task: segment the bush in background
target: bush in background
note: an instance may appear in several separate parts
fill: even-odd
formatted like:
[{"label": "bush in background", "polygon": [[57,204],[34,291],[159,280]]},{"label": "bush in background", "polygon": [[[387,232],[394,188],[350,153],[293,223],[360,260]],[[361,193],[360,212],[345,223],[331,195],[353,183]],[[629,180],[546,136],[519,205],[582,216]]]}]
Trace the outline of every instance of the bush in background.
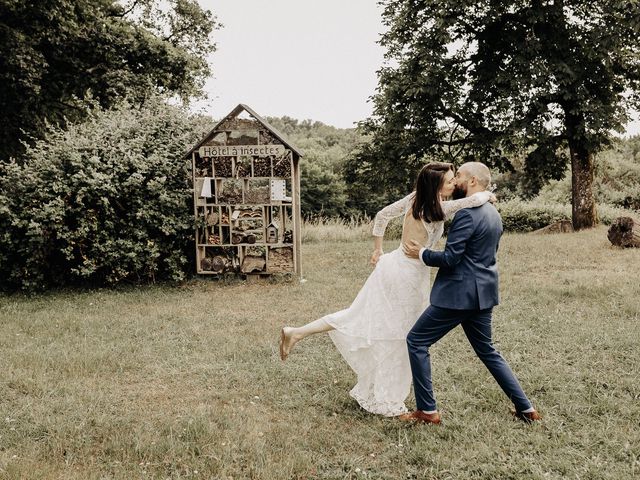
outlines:
[{"label": "bush in background", "polygon": [[[513,199],[505,202],[497,202],[496,207],[502,216],[503,227],[506,232],[527,232],[539,229],[561,220],[571,220],[571,207],[570,203],[545,202],[538,199],[531,201]],[[637,216],[636,212],[610,205],[597,205],[599,219],[602,224],[609,225],[618,216]]]},{"label": "bush in background", "polygon": [[51,127],[47,138],[28,148],[24,157],[0,165],[0,288],[4,290],[37,290],[53,286],[78,285],[95,286],[161,280],[179,281],[185,277],[193,232],[193,212],[189,162],[183,159],[184,152],[202,136],[207,126],[202,119],[188,116],[184,110],[167,105],[160,99],[152,99],[143,107],[124,106],[108,111],[98,111],[86,122],[68,127],[66,131]]},{"label": "bush in background", "polygon": [[571,219],[571,206],[559,204],[545,204],[517,199],[513,199],[506,202],[500,202],[496,203],[496,207],[501,214],[504,231],[511,232],[527,232],[542,228],[552,223],[566,219]]}]

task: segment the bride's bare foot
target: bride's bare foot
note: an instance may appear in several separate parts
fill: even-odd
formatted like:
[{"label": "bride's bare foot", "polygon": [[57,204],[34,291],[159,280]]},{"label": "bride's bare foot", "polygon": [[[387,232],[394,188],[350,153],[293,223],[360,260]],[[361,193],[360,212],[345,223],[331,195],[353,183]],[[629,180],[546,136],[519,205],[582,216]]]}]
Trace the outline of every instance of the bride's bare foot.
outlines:
[{"label": "bride's bare foot", "polygon": [[293,332],[294,328],[290,327],[283,327],[281,331],[280,346],[280,356],[283,361],[287,358],[290,352],[294,345],[299,339],[294,337]]}]

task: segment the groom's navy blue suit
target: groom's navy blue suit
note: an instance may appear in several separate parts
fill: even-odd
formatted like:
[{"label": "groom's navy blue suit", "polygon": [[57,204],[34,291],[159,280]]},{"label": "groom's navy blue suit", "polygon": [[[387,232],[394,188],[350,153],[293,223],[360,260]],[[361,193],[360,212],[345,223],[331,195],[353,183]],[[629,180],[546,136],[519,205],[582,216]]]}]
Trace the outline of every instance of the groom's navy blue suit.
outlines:
[{"label": "groom's navy blue suit", "polygon": [[492,308],[499,303],[498,273],[496,263],[496,254],[503,229],[500,215],[492,204],[487,203],[480,207],[460,210],[455,216],[450,227],[444,251],[422,250],[422,259],[426,265],[440,267],[431,291],[430,305],[420,317],[407,336],[407,341],[418,410],[436,410],[436,403],[432,388],[429,347],[460,323],[475,352],[519,411],[528,410],[531,405],[510,368],[504,359],[492,344],[491,329]]}]

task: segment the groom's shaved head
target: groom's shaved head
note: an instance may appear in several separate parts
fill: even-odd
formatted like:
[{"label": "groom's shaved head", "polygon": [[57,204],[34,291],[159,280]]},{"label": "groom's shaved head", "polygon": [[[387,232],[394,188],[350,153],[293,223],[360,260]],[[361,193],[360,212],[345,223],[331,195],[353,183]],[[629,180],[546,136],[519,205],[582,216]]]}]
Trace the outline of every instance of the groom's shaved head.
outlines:
[{"label": "groom's shaved head", "polygon": [[488,167],[482,163],[478,162],[469,162],[463,164],[459,169],[470,176],[476,177],[478,184],[485,189],[490,185],[491,181],[491,173]]}]

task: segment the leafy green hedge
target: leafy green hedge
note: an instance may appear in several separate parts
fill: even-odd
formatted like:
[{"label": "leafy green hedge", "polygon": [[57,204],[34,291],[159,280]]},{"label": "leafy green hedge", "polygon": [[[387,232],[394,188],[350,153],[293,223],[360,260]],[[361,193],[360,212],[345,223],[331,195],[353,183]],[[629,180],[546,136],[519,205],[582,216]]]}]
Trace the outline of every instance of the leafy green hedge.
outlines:
[{"label": "leafy green hedge", "polygon": [[[496,206],[502,217],[504,230],[508,232],[527,232],[539,229],[561,220],[571,220],[571,204],[565,204],[535,201],[527,201],[515,199],[504,202],[497,202]],[[608,226],[616,217],[623,216],[637,216],[637,212],[608,205],[598,205],[597,209],[600,222]]]},{"label": "leafy green hedge", "polygon": [[503,227],[506,232],[527,232],[542,228],[552,223],[566,219],[571,219],[571,206],[558,204],[536,204],[531,202],[514,199],[506,202],[499,202],[495,205],[502,217]]},{"label": "leafy green hedge", "polygon": [[155,99],[142,108],[125,107],[96,113],[87,122],[69,127],[66,131],[52,128],[47,138],[28,148],[24,158],[0,164],[0,289],[33,291],[53,286],[77,285],[96,286],[132,282],[163,280],[179,281],[185,277],[193,228],[192,200],[189,163],[182,159],[184,152],[202,136],[204,125],[180,109]]}]

